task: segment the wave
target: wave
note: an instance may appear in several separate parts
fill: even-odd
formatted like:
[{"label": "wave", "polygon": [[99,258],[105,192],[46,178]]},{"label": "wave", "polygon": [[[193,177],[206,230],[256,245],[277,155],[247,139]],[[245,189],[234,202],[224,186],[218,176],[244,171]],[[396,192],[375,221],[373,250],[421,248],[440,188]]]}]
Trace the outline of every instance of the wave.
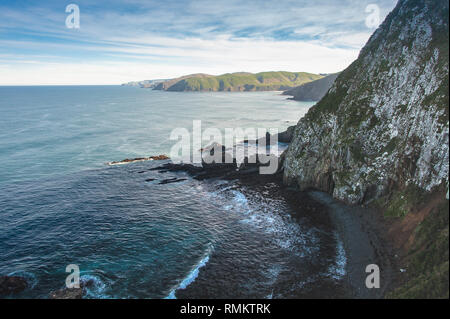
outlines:
[{"label": "wave", "polygon": [[281,200],[267,198],[264,194],[256,193],[246,194],[238,190],[232,189],[236,187],[232,183],[228,182],[218,185],[221,189],[208,193],[210,197],[223,203],[222,209],[241,215],[240,222],[261,230],[270,236],[271,241],[284,250],[288,250],[300,257],[311,256],[318,252],[320,248],[319,244],[319,240],[316,233],[317,228],[306,228],[301,225],[301,222],[295,220],[288,214],[283,213],[288,209]]},{"label": "wave", "polygon": [[104,299],[109,297],[105,294],[107,287],[107,285],[99,276],[88,274],[85,275],[81,275],[80,277],[80,281],[83,285],[84,287],[85,295],[87,298],[100,299]]},{"label": "wave", "polygon": [[336,256],[334,264],[331,265],[328,270],[330,276],[334,279],[338,280],[342,278],[342,277],[346,275],[346,272],[347,258],[343,242],[342,241],[339,237],[337,233],[334,234],[334,235],[336,239]]},{"label": "wave", "polygon": [[176,291],[180,289],[186,289],[189,285],[195,281],[199,274],[199,270],[207,264],[209,260],[211,254],[213,250],[213,246],[211,245],[210,245],[207,250],[203,257],[192,269],[189,273],[176,288],[173,289],[165,299],[176,299]]}]

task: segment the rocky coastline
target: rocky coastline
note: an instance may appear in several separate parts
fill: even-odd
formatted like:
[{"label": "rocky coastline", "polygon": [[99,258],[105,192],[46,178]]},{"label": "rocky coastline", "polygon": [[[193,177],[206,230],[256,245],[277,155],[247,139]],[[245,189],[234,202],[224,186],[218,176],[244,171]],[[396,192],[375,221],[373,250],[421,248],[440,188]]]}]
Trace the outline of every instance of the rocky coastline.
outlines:
[{"label": "rocky coastline", "polygon": [[[283,184],[283,166],[284,154],[278,158],[280,168],[276,174],[268,175],[259,175],[259,168],[265,165],[260,160],[260,156],[255,154],[255,158],[246,158],[242,163],[238,163],[234,157],[231,163],[216,162],[212,161],[208,163],[204,160],[201,166],[184,163],[177,164],[173,163],[167,158],[161,157],[162,164],[147,171],[158,171],[163,177],[166,172],[180,172],[187,173],[191,178],[202,181],[217,179],[237,182],[238,187],[249,187],[259,192],[268,198],[276,196],[280,197],[297,210],[306,205],[309,214],[326,223],[331,220],[331,227],[338,229],[340,235],[344,240],[345,247],[349,262],[345,280],[347,289],[339,298],[382,298],[391,284],[392,276],[383,277],[383,289],[376,291],[368,291],[365,287],[364,275],[365,263],[369,261],[382,264],[384,269],[388,270],[391,275],[393,271],[391,253],[380,236],[382,229],[379,222],[374,218],[367,220],[367,212],[344,205],[319,192],[312,189],[302,192],[297,188]],[[29,288],[26,279],[19,276],[2,276],[0,280],[0,292],[3,297],[18,296]],[[62,288],[49,293],[48,298],[53,299],[81,299],[86,297],[86,291],[91,283],[87,282],[80,282],[80,288]],[[207,148],[203,149],[204,159],[208,156],[214,156],[215,150],[222,153],[221,159],[232,157],[223,146],[213,148]],[[159,185],[182,182],[187,178],[165,178],[159,179],[146,179],[145,182],[158,182]],[[270,184],[276,186],[270,194],[266,194],[266,187]],[[127,160],[122,162],[129,163],[143,160],[139,158],[135,160]],[[324,295],[314,297],[323,298],[332,297],[324,293]],[[144,174],[146,170],[137,173]],[[304,211],[298,213],[304,214]]]},{"label": "rocky coastline", "polygon": [[[305,202],[309,202],[307,206],[308,214],[324,222],[329,219],[332,229],[336,229],[343,242],[348,260],[345,279],[346,291],[332,298],[380,299],[392,290],[393,284],[401,274],[396,258],[397,253],[388,238],[385,220],[380,216],[380,212],[375,209],[359,206],[351,206],[334,199],[329,195],[313,188],[301,190],[297,187],[289,186],[283,183],[283,166],[284,154],[279,159],[280,169],[275,175],[259,175],[259,167],[263,165],[257,157],[256,162],[250,165],[247,157],[242,165],[235,162],[229,164],[215,163],[208,164],[204,162],[202,166],[197,166],[190,164],[183,164],[165,163],[149,170],[156,171],[162,174],[169,172],[182,172],[187,173],[194,179],[201,180],[216,179],[234,181],[238,188],[244,186],[254,189],[268,198],[280,196],[292,207],[298,210],[305,207]],[[366,265],[377,264],[382,269],[381,276],[381,289],[367,289],[366,284]],[[267,194],[265,187],[270,184],[277,185],[275,193]],[[325,292],[322,296],[313,296],[319,298],[327,298],[332,297]],[[232,156],[223,149],[223,157]]]}]

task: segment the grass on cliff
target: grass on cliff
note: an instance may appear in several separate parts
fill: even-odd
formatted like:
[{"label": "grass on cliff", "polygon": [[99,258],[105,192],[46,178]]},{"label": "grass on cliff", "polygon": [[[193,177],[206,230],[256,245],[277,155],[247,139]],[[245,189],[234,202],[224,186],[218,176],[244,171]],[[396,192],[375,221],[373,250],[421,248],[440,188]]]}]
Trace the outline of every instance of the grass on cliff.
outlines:
[{"label": "grass on cliff", "polygon": [[279,72],[263,72],[255,74],[249,73],[232,73],[215,76],[210,76],[206,77],[202,76],[194,76],[184,79],[177,83],[169,90],[198,91],[251,91],[274,90],[286,89],[301,85],[324,77],[320,75],[302,72],[289,72],[281,71]]},{"label": "grass on cliff", "polygon": [[410,250],[407,257],[408,261],[408,268],[407,272],[408,280],[404,285],[392,292],[386,297],[391,298],[449,298],[449,201],[446,200],[438,206],[434,208],[430,214],[417,228],[415,232],[415,241],[414,246]]},{"label": "grass on cliff", "polygon": [[[415,185],[411,184],[406,187],[405,190],[396,192],[388,199],[387,203],[384,207],[384,215],[388,218],[392,217],[396,218],[405,216],[408,212],[422,204],[429,201],[430,195]],[[377,203],[379,203],[386,199],[382,199]]]}]

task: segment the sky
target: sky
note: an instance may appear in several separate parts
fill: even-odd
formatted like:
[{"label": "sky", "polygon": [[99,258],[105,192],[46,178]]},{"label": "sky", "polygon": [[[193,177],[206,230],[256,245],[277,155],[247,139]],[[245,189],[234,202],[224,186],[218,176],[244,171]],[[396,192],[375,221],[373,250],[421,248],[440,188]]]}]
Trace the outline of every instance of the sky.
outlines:
[{"label": "sky", "polygon": [[[194,73],[220,74],[235,72],[286,71],[321,73],[334,73],[344,69],[357,58],[359,52],[376,28],[377,23],[370,23],[376,15],[381,23],[396,4],[396,0],[217,0],[166,0],[162,1],[144,0],[39,0],[0,0],[0,85],[87,85],[120,84],[125,82],[152,79],[166,79]],[[79,28],[67,28],[66,19],[72,12],[66,12],[66,8],[70,3],[79,7]],[[74,19],[69,19],[69,26],[73,26]],[[374,4],[380,11],[373,11]]]}]

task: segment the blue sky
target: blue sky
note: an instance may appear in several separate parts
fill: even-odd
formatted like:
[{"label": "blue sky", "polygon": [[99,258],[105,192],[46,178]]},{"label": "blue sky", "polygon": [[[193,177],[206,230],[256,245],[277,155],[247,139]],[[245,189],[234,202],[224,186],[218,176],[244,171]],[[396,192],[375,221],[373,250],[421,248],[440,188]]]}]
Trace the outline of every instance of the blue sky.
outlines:
[{"label": "blue sky", "polygon": [[[0,85],[69,84],[119,84],[126,81],[174,77],[192,73],[218,74],[242,71],[254,72],[275,70],[304,71],[319,73],[329,73],[342,70],[352,62],[375,29],[366,25],[367,7],[371,3],[379,6],[381,22],[395,6],[397,0],[300,0],[244,1],[240,0],[214,1],[166,1],[111,0],[107,1],[67,0],[28,1],[20,0],[1,0],[0,5]],[[80,29],[68,29],[64,23],[68,15],[65,11],[66,6],[73,3],[80,7]]]}]

